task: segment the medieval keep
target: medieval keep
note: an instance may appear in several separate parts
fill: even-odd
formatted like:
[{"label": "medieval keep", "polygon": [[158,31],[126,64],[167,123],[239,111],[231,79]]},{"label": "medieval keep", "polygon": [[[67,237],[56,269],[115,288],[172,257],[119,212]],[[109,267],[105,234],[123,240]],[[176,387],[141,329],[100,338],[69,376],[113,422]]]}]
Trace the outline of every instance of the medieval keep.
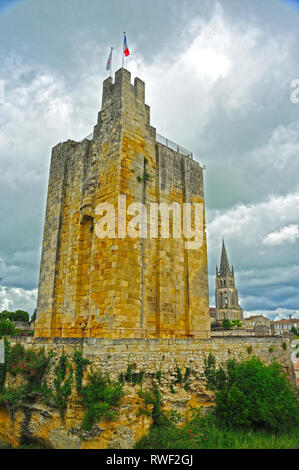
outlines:
[{"label": "medieval keep", "polygon": [[[131,85],[131,74],[123,68],[116,71],[114,84],[111,76],[103,82],[102,107],[92,136],[80,142],[69,140],[54,147],[52,152],[41,260],[35,337],[77,337],[132,338],[148,337],[209,338],[210,333],[206,237],[204,216],[202,227],[203,244],[198,249],[185,249],[185,239],[161,238],[160,231],[156,238],[132,238],[128,237],[98,238],[95,228],[99,218],[96,208],[101,203],[110,203],[117,209],[120,195],[126,196],[126,206],[134,202],[146,204],[153,202],[170,204],[176,201],[181,207],[187,202],[204,204],[203,169],[188,152],[178,146],[170,146],[166,139],[163,144],[154,127],[150,126],[150,108],[145,103],[145,84],[137,77]],[[232,275],[225,274],[224,280],[233,279]],[[116,218],[116,234],[120,223]],[[232,302],[237,307],[237,299]],[[235,292],[232,285],[230,291]]]},{"label": "medieval keep", "polygon": [[238,302],[238,292],[235,286],[234,269],[230,269],[229,263],[224,242],[223,240],[222,245],[222,249],[220,267],[219,271],[216,265],[216,288],[215,292],[216,308],[216,321],[222,321],[225,319],[231,320],[243,318],[243,311]]}]

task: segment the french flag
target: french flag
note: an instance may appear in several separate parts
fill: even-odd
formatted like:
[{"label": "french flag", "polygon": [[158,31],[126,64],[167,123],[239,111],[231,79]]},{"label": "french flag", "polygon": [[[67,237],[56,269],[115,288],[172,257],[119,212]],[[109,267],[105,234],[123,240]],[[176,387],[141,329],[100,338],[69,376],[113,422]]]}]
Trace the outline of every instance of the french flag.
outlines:
[{"label": "french flag", "polygon": [[126,58],[130,53],[129,52],[129,50],[127,44],[126,36],[124,33],[124,47],[123,51]]}]

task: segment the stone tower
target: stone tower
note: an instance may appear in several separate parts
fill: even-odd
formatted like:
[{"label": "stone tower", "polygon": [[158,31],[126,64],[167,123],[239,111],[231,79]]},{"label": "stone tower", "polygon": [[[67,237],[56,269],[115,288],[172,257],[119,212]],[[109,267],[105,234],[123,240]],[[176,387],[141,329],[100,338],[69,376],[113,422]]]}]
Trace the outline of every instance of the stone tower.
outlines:
[{"label": "stone tower", "polygon": [[215,292],[216,304],[216,321],[222,321],[225,319],[233,320],[235,319],[243,319],[243,311],[238,302],[238,292],[235,287],[234,268],[230,269],[229,263],[224,242],[223,240],[222,245],[222,249],[220,267],[219,271],[216,265],[216,288]]},{"label": "stone tower", "polygon": [[[133,218],[125,212],[125,219],[117,216],[120,205],[124,211],[133,203],[148,205],[152,203],[176,204],[180,209],[188,202],[204,205],[203,169],[188,153],[178,146],[170,148],[169,142],[159,143],[155,128],[150,125],[150,108],[145,103],[145,84],[137,77],[131,85],[131,74],[122,67],[116,72],[114,83],[111,76],[103,82],[102,105],[93,134],[81,142],[70,140],[55,146],[52,152],[40,271],[35,337],[92,337],[115,338],[154,337],[209,337],[209,318],[207,256],[204,211],[201,224],[202,245],[196,249],[185,249],[185,238],[164,238],[161,234],[160,218],[156,237],[141,236],[133,238],[126,236],[126,226]],[[97,229],[101,213],[99,205],[108,203],[116,209],[115,228],[116,237],[99,238]],[[146,214],[145,223],[146,228],[151,227],[152,221]]]}]

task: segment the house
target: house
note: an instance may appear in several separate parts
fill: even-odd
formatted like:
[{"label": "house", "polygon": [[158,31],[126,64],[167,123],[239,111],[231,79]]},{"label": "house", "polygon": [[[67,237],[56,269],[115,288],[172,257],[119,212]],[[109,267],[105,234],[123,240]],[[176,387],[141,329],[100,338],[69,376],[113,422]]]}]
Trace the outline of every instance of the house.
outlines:
[{"label": "house", "polygon": [[271,323],[270,319],[262,315],[252,315],[252,316],[245,318],[243,318],[242,323],[243,327],[249,329],[251,329],[256,332],[265,335],[270,335],[271,333]]},{"label": "house", "polygon": [[272,334],[275,335],[288,335],[291,331],[292,327],[296,329],[299,329],[299,319],[297,318],[292,318],[290,314],[289,319],[283,319],[271,322],[271,326]]}]

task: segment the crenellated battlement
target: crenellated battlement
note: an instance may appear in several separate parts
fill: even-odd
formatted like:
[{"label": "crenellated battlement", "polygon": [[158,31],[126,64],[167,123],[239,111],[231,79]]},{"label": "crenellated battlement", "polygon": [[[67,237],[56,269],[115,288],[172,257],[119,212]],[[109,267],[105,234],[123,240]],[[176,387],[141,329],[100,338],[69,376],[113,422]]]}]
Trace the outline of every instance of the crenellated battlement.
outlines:
[{"label": "crenellated battlement", "polygon": [[112,77],[108,77],[103,83],[102,100],[101,110],[98,115],[98,121],[94,129],[94,138],[99,137],[101,131],[106,132],[105,122],[110,125],[112,121],[115,123],[122,121],[122,124],[129,123],[129,125],[134,118],[136,127],[148,127],[153,136],[156,130],[150,126],[150,107],[145,104],[145,83],[137,77],[134,80],[134,84],[131,83],[131,73],[127,70],[122,68],[116,71],[114,83]]},{"label": "crenellated battlement", "polygon": [[102,104],[102,108],[105,106],[106,102],[110,100],[113,95],[124,95],[125,92],[131,90],[132,94],[135,94],[136,99],[140,100],[140,103],[145,103],[145,83],[136,76],[134,80],[134,84],[131,83],[131,74],[127,69],[121,68],[115,72],[115,80],[113,84],[112,77],[108,77],[103,83]]}]

